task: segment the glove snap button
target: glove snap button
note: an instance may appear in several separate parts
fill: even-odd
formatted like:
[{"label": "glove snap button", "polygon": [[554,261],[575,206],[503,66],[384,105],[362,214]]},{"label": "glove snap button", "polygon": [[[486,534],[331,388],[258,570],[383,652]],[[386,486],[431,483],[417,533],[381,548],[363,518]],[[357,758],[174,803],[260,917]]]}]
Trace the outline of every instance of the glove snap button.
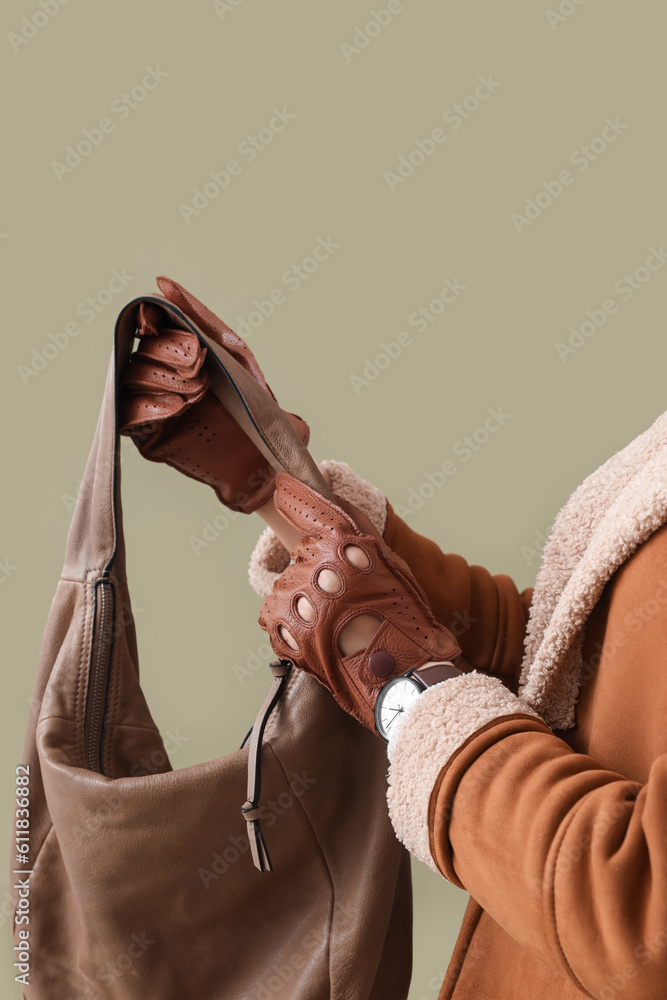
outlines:
[{"label": "glove snap button", "polygon": [[388,675],[393,671],[395,664],[394,660],[391,655],[384,651],[376,651],[369,657],[368,666],[371,672],[378,677],[384,677]]}]

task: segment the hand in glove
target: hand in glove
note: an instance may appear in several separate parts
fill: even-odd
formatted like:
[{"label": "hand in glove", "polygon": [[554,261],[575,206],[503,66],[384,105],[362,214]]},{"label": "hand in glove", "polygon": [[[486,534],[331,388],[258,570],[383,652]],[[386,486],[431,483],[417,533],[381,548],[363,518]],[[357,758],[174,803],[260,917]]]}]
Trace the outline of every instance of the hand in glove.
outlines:
[{"label": "hand in glove", "polygon": [[[338,704],[374,732],[374,707],[379,689],[390,679],[427,663],[454,660],[461,651],[452,633],[435,620],[425,595],[406,563],[389,548],[365,515],[338,496],[336,505],[286,473],[278,474],[274,506],[304,535],[292,553],[292,562],[275,582],[272,593],[262,604],[259,624],[268,634],[273,651],[310,674],[331,691]],[[361,632],[373,618],[376,631],[364,648],[349,653],[351,631]]]},{"label": "hand in glove", "polygon": [[[121,433],[132,437],[141,454],[149,460],[168,464],[189,476],[213,487],[220,501],[231,509],[250,513],[271,499],[275,486],[275,473],[264,457],[210,389],[210,379],[203,367],[206,351],[195,335],[186,330],[174,329],[171,317],[157,305],[143,302],[139,307],[138,324],[139,346],[127,363],[121,382]],[[181,286],[165,277],[158,277],[157,282],[163,294],[191,318],[198,326],[237,360],[275,400],[252,353],[242,339]],[[296,415],[286,414],[304,443],[309,441],[308,425]]]}]

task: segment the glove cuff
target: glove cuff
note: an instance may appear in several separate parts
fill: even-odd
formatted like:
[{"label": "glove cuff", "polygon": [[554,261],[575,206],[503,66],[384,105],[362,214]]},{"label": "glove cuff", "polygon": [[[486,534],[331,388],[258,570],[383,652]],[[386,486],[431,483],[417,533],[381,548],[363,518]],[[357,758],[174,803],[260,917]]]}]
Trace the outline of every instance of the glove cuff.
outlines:
[{"label": "glove cuff", "polygon": [[[384,533],[387,517],[387,498],[379,489],[364,479],[346,463],[332,460],[324,460],[319,464],[329,475],[333,492],[351,503],[365,514],[380,532]],[[249,582],[259,597],[264,598],[270,595],[275,581],[289,564],[290,554],[277,537],[271,528],[267,526],[260,536],[251,556],[248,570]]]}]

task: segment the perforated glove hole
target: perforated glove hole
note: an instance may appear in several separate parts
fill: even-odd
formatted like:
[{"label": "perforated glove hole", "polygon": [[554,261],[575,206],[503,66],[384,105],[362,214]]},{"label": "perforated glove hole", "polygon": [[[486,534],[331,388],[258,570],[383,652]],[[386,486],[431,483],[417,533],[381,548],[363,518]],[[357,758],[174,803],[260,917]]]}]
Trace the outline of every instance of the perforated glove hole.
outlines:
[{"label": "perforated glove hole", "polygon": [[296,595],[296,598],[293,604],[293,608],[296,615],[299,618],[306,624],[311,624],[315,621],[316,613],[314,608],[311,603],[305,595]]},{"label": "perforated glove hole", "polygon": [[343,581],[337,572],[333,569],[328,567],[324,567],[317,572],[313,581],[316,588],[329,595],[339,594],[343,589]]},{"label": "perforated glove hole", "polygon": [[285,625],[279,624],[277,629],[279,637],[294,651],[298,651],[298,644]]},{"label": "perforated glove hole", "polygon": [[368,570],[371,566],[371,559],[365,550],[359,546],[351,543],[344,543],[339,549],[339,554],[343,560],[354,568],[361,571]]},{"label": "perforated glove hole", "polygon": [[338,649],[344,657],[358,652],[364,649],[369,645],[382,624],[382,620],[374,615],[363,612],[344,624],[337,638]]}]

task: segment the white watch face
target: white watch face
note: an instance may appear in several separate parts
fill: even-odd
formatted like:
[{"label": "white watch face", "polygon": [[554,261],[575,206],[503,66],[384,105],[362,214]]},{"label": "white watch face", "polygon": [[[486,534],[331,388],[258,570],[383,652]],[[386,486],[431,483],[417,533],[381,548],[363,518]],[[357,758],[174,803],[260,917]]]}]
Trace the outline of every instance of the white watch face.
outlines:
[{"label": "white watch face", "polygon": [[375,713],[376,728],[381,736],[388,741],[394,727],[399,719],[410,704],[423,693],[423,689],[418,682],[409,677],[397,677],[388,682],[380,691],[376,700]]}]

